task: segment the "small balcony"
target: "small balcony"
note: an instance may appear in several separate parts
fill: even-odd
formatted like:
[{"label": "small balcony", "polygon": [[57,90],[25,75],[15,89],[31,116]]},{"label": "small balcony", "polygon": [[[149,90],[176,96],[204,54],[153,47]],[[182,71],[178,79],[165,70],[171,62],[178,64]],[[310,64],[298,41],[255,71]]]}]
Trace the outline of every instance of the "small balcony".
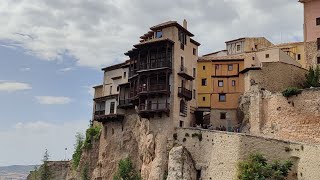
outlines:
[{"label": "small balcony", "polygon": [[149,115],[155,113],[160,113],[165,112],[169,116],[170,109],[169,105],[171,104],[167,103],[158,103],[157,102],[153,103],[141,104],[138,106],[139,112],[139,114],[145,114]]},{"label": "small balcony", "polygon": [[134,107],[134,106],[131,99],[120,99],[119,102],[118,108],[120,108],[125,109]]},{"label": "small balcony", "polygon": [[106,116],[105,111],[106,110],[102,110],[100,111],[95,111],[94,116],[94,121],[102,122],[103,123],[115,121],[122,121],[124,118],[124,116],[120,114],[107,114]]},{"label": "small balcony", "polygon": [[178,90],[178,97],[183,98],[184,98],[188,101],[192,99],[192,91],[187,89],[183,87],[179,87]]},{"label": "small balcony", "polygon": [[178,75],[188,80],[194,80],[194,77],[188,74],[188,70],[187,67],[183,66],[180,66],[180,72],[179,70]]}]

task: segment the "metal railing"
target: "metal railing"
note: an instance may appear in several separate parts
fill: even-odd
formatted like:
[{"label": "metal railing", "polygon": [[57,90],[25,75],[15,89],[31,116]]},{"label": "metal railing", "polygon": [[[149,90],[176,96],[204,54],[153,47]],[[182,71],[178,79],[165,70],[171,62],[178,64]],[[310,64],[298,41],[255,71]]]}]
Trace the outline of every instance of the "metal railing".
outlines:
[{"label": "metal railing", "polygon": [[170,61],[169,61],[163,60],[165,61],[158,61],[146,63],[140,63],[139,66],[139,70],[144,70],[151,69],[160,68],[167,67],[171,68],[172,64]]}]

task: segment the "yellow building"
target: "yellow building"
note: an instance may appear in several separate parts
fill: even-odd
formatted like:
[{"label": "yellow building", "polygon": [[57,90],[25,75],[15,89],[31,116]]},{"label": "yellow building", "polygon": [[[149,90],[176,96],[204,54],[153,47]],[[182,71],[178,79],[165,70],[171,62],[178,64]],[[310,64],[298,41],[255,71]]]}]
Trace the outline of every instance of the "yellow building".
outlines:
[{"label": "yellow building", "polygon": [[210,122],[215,128],[218,127],[226,128],[229,131],[233,131],[238,126],[237,115],[238,101],[239,97],[244,91],[244,79],[243,74],[239,73],[244,69],[244,59],[241,60],[242,56],[226,56],[222,57],[218,57],[210,58],[212,60],[198,59],[198,104],[199,108],[206,109],[203,111],[210,111]]}]

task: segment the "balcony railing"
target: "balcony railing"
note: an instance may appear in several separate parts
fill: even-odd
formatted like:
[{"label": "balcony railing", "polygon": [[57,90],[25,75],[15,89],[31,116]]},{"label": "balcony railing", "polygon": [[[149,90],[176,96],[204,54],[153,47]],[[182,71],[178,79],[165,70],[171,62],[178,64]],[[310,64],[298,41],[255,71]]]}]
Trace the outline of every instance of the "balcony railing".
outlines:
[{"label": "balcony railing", "polygon": [[142,111],[168,111],[169,109],[169,103],[155,103],[157,102],[153,103],[141,104],[139,106],[139,110]]},{"label": "balcony railing", "polygon": [[167,89],[167,85],[165,84],[154,84],[156,85],[143,86],[145,85],[140,86],[138,90],[138,93],[142,93],[153,92],[162,91],[166,91]]},{"label": "balcony railing", "polygon": [[101,110],[99,111],[95,111],[94,115],[98,116],[99,115],[105,115],[105,110]]},{"label": "balcony railing", "polygon": [[194,77],[188,74],[188,70],[187,67],[186,67],[182,65],[180,67],[180,71],[178,72],[178,76],[179,75],[184,78],[188,80],[193,80],[194,78]]},{"label": "balcony railing", "polygon": [[149,69],[162,68],[166,67],[171,68],[172,65],[170,61],[165,61],[166,60],[162,61],[158,61],[146,63],[140,63],[139,68],[139,70],[145,70]]},{"label": "balcony railing", "polygon": [[187,100],[191,100],[192,98],[192,91],[187,89],[183,87],[179,87],[178,90],[178,97],[183,98],[185,98]]}]

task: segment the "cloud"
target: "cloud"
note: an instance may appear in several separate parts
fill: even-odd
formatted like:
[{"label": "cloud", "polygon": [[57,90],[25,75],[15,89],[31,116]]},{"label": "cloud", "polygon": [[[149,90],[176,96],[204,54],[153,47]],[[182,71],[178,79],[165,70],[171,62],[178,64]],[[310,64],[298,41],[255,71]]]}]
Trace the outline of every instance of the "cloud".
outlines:
[{"label": "cloud", "polygon": [[74,70],[74,68],[68,67],[67,68],[63,68],[58,70],[58,72],[62,72],[62,73]]},{"label": "cloud", "polygon": [[0,92],[3,91],[8,92],[12,92],[26,90],[32,89],[31,85],[26,83],[17,82],[1,80],[0,83]]},{"label": "cloud", "polygon": [[37,96],[35,97],[37,101],[41,104],[49,105],[62,104],[69,104],[71,101],[72,100],[68,97],[51,96]]},{"label": "cloud", "polygon": [[176,20],[181,23],[184,18],[188,20],[189,30],[195,34],[196,38],[202,45],[199,53],[203,54],[224,48],[224,42],[231,39],[249,36],[264,36],[274,42],[281,42],[297,40],[302,40],[303,10],[302,4],[291,0],[272,0],[268,1],[262,0],[204,0],[200,2],[196,0],[166,0],[160,1],[136,0],[121,0],[113,1],[97,0],[93,1],[81,0],[72,1],[56,0],[20,0],[12,1],[0,1],[0,25],[7,28],[0,28],[0,41],[6,42],[7,46],[16,46],[24,48],[28,53],[46,60],[63,60],[63,56],[72,56],[80,66],[100,67],[122,61],[127,58],[123,54],[139,41],[139,37],[148,31],[150,26],[169,20]]},{"label": "cloud", "polygon": [[76,120],[68,121],[64,123],[51,123],[44,121],[38,121],[18,123],[12,126],[7,127],[7,131],[0,131],[0,138],[1,146],[6,148],[0,148],[0,166],[8,165],[21,164],[39,164],[42,157],[45,149],[48,149],[51,159],[52,160],[60,160],[64,159],[65,153],[64,149],[67,148],[67,159],[71,159],[72,154],[74,149],[73,146],[75,142],[75,135],[78,131],[84,133],[89,123],[85,120]]},{"label": "cloud", "polygon": [[32,69],[28,67],[23,67],[25,68],[20,68],[20,71],[24,72],[29,71]]}]

